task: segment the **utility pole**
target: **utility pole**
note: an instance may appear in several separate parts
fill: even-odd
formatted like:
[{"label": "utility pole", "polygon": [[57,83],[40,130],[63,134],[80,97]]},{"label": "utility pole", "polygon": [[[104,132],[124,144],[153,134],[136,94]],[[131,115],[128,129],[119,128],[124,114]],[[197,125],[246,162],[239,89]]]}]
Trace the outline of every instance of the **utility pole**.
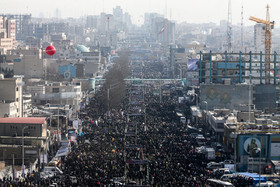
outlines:
[{"label": "utility pole", "polygon": [[59,132],[60,124],[59,111],[59,107],[58,110],[58,118],[57,131],[57,139],[59,142]]},{"label": "utility pole", "polygon": [[24,131],[27,127],[28,129],[28,126],[26,126],[22,128],[22,175],[24,178],[25,172],[25,166],[24,161],[25,157],[24,152]]},{"label": "utility pole", "polygon": [[12,162],[12,169],[13,175],[13,179],[15,179],[14,166],[14,154],[12,154],[13,157],[11,158],[13,159]]}]

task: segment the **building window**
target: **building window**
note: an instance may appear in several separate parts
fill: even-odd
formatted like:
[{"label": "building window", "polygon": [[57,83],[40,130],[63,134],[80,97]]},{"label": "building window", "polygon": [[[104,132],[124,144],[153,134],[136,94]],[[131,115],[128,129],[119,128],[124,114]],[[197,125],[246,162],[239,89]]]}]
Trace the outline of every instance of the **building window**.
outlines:
[{"label": "building window", "polygon": [[59,93],[59,88],[53,88],[52,91],[53,89],[53,93]]}]

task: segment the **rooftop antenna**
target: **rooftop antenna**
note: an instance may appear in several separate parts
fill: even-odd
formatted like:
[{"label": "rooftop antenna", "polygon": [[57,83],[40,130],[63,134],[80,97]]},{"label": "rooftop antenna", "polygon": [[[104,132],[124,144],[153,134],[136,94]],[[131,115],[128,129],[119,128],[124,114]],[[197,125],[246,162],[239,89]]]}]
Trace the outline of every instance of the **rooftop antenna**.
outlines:
[{"label": "rooftop antenna", "polygon": [[228,52],[232,53],[230,52],[232,52],[232,37],[231,39],[232,31],[232,21],[231,6],[231,0],[229,0],[228,3],[228,15],[227,30],[227,38],[228,48]]},{"label": "rooftop antenna", "polygon": [[244,30],[244,26],[243,19],[244,21],[243,12],[243,6],[242,4],[241,13],[241,51],[243,51],[244,47],[244,39],[243,34]]},{"label": "rooftop antenna", "polygon": [[104,12],[104,0],[103,1],[103,14]]},{"label": "rooftop antenna", "polygon": [[167,19],[168,18],[167,11],[167,0],[165,0],[165,6],[164,15],[165,13],[164,17]]}]

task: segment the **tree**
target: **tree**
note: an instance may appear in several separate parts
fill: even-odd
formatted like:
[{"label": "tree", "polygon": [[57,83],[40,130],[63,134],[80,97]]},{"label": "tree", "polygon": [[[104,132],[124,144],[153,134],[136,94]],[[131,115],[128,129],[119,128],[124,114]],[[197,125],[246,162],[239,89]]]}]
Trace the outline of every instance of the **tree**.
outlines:
[{"label": "tree", "polygon": [[129,71],[129,63],[128,56],[126,55],[121,55],[119,59],[114,66],[113,66],[105,77],[106,80],[102,90],[101,98],[100,101],[102,101],[103,107],[105,110],[117,108],[121,103],[126,93],[125,81],[124,80],[127,75],[128,75]]}]

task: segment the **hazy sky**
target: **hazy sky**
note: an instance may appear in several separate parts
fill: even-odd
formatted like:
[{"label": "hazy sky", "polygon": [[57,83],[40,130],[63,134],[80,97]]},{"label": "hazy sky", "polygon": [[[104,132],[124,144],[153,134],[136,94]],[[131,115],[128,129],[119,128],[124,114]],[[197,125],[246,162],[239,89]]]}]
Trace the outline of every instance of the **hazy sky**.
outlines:
[{"label": "hazy sky", "polygon": [[[200,23],[213,22],[218,23],[222,19],[227,19],[228,7],[228,0],[43,0],[0,0],[0,12],[6,14],[16,14],[31,13],[33,17],[38,17],[40,13],[43,13],[45,17],[53,17],[56,9],[59,9],[63,18],[70,17],[80,17],[86,15],[97,15],[104,10],[107,13],[112,13],[112,9],[118,5],[122,7],[124,12],[128,12],[132,17],[133,24],[141,24],[143,21],[143,16],[145,12],[157,12],[179,22],[186,21],[190,23]],[[277,14],[280,9],[280,0],[231,0],[233,25],[241,22],[241,8],[243,4],[244,16],[244,25],[250,25],[254,24],[253,22],[248,20],[249,16],[253,16],[265,19],[266,15],[266,5],[270,4],[270,13],[271,19],[280,25],[280,16]]]}]

